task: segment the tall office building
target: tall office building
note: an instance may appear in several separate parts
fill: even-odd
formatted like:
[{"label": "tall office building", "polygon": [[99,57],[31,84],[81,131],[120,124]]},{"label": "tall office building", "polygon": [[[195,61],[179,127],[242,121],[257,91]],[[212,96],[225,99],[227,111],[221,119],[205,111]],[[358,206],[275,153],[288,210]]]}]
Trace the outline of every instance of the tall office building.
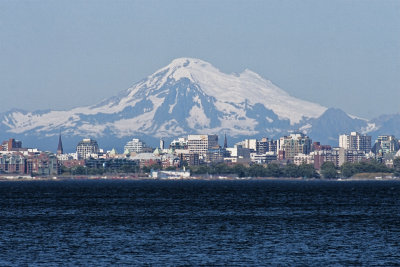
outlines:
[{"label": "tall office building", "polygon": [[281,137],[277,142],[277,149],[278,155],[280,154],[284,155],[285,160],[286,159],[293,160],[295,156],[301,153],[306,155],[310,153],[311,152],[312,144],[312,140],[307,136],[301,133],[297,133],[295,134],[291,134],[288,136]]},{"label": "tall office building", "polygon": [[188,147],[189,153],[197,154],[206,156],[205,155],[209,149],[214,148],[219,146],[218,143],[218,135],[188,135]]}]

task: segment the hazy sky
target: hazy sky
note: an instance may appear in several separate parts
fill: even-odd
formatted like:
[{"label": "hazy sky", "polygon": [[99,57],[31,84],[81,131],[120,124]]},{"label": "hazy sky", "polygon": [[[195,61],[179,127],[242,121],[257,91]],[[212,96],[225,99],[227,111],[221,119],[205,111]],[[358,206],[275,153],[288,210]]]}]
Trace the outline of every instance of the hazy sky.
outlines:
[{"label": "hazy sky", "polygon": [[165,1],[26,1],[0,0],[0,112],[15,108],[28,110],[47,109],[65,109],[82,105],[94,104],[123,90],[179,57],[195,57],[209,62],[224,72],[240,72],[247,68],[257,72],[294,96],[330,107],[338,107],[349,113],[367,118],[386,113],[400,113],[400,1],[370,0],[267,1],[220,1]]}]

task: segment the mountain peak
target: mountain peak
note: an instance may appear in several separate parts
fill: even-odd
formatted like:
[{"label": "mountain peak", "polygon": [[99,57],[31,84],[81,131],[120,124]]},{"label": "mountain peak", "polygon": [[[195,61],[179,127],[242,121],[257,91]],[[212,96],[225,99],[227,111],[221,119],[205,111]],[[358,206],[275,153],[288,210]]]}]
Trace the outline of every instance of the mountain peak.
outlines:
[{"label": "mountain peak", "polygon": [[211,64],[202,60],[196,58],[184,57],[180,57],[182,58],[177,58],[173,60],[172,61],[167,67],[172,68],[186,67],[190,65],[211,65]]}]

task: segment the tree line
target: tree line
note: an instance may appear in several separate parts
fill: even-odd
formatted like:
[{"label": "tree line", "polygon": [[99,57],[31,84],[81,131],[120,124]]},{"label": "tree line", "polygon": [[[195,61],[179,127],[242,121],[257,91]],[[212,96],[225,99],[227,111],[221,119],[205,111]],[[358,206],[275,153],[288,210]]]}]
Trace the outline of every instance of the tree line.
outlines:
[{"label": "tree line", "polygon": [[[310,164],[306,164],[296,165],[291,163],[284,165],[280,165],[276,163],[271,163],[266,165],[256,164],[247,165],[239,164],[229,165],[225,163],[215,163],[207,165],[191,166],[187,166],[187,169],[190,170],[192,175],[234,175],[240,177],[291,177],[296,178],[300,177],[307,178],[337,178],[342,177],[347,178],[359,173],[373,173],[377,172],[384,173],[392,173],[396,176],[400,176],[400,157],[394,160],[394,168],[389,168],[384,164],[374,160],[370,161],[354,163],[344,163],[340,168],[336,168],[332,162],[327,162],[323,163],[319,172]],[[123,165],[118,168],[108,169],[110,168],[91,168],[83,166],[79,166],[71,168],[62,167],[62,173],[73,175],[101,175],[107,173],[148,173],[152,170],[163,170],[162,166],[157,164],[146,166],[139,167],[139,165]],[[171,166],[163,169],[165,170],[176,170],[178,167]]]}]

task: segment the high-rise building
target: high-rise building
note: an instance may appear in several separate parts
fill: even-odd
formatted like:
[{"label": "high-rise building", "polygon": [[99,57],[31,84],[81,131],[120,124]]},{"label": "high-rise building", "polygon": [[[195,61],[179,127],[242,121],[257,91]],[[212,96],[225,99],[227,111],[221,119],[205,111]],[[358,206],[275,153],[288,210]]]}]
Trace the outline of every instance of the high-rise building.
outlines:
[{"label": "high-rise building", "polygon": [[295,134],[291,134],[288,136],[281,137],[278,141],[277,144],[278,155],[280,155],[279,151],[280,152],[283,151],[282,156],[283,154],[285,159],[294,160],[294,157],[298,154],[303,154],[307,155],[311,152],[312,144],[312,140],[307,136],[301,133],[297,133]]},{"label": "high-rise building", "polygon": [[213,148],[218,147],[218,135],[188,135],[188,147],[189,153],[195,153],[200,155],[203,156],[207,153],[210,148]]},{"label": "high-rise building", "polygon": [[268,152],[272,152],[276,153],[277,151],[277,141],[274,141],[272,138],[271,140],[265,137],[260,140],[257,140],[256,145],[256,153],[260,155],[260,154],[264,154]]},{"label": "high-rise building", "polygon": [[377,140],[374,145],[372,149],[372,151],[376,154],[382,154],[382,155],[390,153],[395,153],[400,149],[398,140],[392,135],[380,135],[382,136],[378,136]]},{"label": "high-rise building", "polygon": [[124,151],[128,151],[129,153],[133,152],[140,153],[148,152],[152,152],[152,149],[148,147],[147,146],[144,142],[139,139],[135,138],[134,137],[131,141],[127,142],[125,146],[124,147]]},{"label": "high-rise building", "polygon": [[78,159],[85,159],[89,157],[90,157],[91,154],[95,154],[99,153],[99,149],[97,141],[92,139],[84,139],[78,143],[76,150],[77,155]]},{"label": "high-rise building", "polygon": [[351,132],[349,135],[345,134],[339,136],[339,147],[350,150],[364,151],[362,152],[368,153],[371,149],[371,136],[365,135],[361,135],[360,133],[356,132]]}]

